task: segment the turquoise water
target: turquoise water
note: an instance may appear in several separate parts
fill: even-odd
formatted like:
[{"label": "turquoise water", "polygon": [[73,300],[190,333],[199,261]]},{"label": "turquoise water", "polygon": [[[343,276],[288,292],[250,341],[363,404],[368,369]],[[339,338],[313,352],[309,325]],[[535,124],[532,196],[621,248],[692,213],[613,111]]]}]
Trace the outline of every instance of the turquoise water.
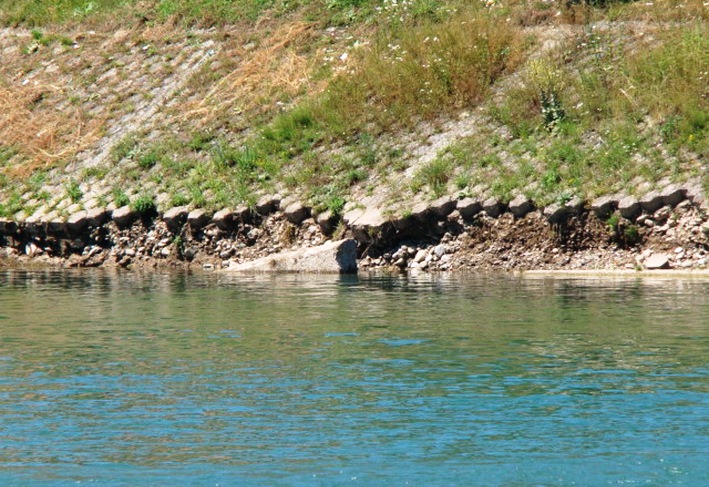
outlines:
[{"label": "turquoise water", "polygon": [[709,391],[707,359],[709,340],[709,280],[568,279],[467,276],[444,278],[337,277],[123,274],[96,272],[4,272],[0,272],[0,485],[399,485],[428,486],[709,485]]}]

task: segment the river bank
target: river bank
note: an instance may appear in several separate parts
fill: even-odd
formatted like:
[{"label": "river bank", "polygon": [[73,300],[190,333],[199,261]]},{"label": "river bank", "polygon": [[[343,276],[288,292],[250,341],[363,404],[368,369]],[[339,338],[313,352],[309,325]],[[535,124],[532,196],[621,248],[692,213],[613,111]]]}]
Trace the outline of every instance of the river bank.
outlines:
[{"label": "river bank", "polygon": [[99,209],[79,212],[64,220],[14,222],[0,220],[0,265],[7,267],[45,266],[58,267],[171,268],[225,269],[267,256],[311,248],[339,238],[354,238],[357,242],[358,270],[427,271],[501,270],[506,271],[545,270],[577,270],[706,269],[709,261],[709,214],[703,194],[687,188],[673,187],[640,200],[604,198],[588,203],[578,201],[536,209],[530,202],[518,200],[505,205],[500,202],[444,197],[418,206],[403,217],[387,217],[381,210],[354,207],[340,216],[326,213],[315,214],[313,209],[295,201],[282,200],[278,195],[263,197],[255,207],[211,213],[177,206],[159,215],[156,211],[142,213],[126,207],[111,211]]}]

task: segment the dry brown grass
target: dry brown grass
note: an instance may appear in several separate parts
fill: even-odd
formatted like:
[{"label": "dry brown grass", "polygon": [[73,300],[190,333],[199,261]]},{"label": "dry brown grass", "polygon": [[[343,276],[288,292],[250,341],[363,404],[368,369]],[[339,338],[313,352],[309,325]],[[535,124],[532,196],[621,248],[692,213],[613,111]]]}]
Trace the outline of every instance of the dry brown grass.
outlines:
[{"label": "dry brown grass", "polygon": [[18,162],[5,169],[7,174],[13,177],[22,178],[29,176],[35,170],[49,167],[68,160],[97,140],[100,134],[102,121],[88,119],[79,107],[66,114],[41,105],[44,98],[51,98],[62,91],[60,87],[50,84],[33,85],[16,87],[0,86],[0,138],[6,146],[14,147],[18,154]]},{"label": "dry brown grass", "polygon": [[[222,77],[209,85],[207,90],[196,99],[181,106],[179,120],[189,121],[197,128],[204,128],[219,116],[219,110],[227,110],[234,114],[242,113],[260,115],[272,109],[275,102],[284,99],[290,100],[305,92],[311,94],[319,92],[322,87],[311,80],[311,73],[317,61],[312,54],[306,52],[307,45],[317,37],[317,23],[300,21],[278,26],[255,45],[247,41],[248,35],[241,35],[231,41],[219,55],[227,70]],[[257,26],[255,30],[265,27]]]}]

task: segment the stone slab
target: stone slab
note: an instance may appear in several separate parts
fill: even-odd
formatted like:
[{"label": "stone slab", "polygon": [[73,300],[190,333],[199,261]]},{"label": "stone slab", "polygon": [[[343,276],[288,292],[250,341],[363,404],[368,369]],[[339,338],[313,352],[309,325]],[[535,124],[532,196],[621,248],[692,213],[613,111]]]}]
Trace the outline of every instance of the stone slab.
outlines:
[{"label": "stone slab", "polygon": [[357,271],[356,252],[357,242],[351,238],[337,241],[328,242],[320,246],[276,254],[242,264],[231,265],[226,271],[249,273],[353,273]]}]

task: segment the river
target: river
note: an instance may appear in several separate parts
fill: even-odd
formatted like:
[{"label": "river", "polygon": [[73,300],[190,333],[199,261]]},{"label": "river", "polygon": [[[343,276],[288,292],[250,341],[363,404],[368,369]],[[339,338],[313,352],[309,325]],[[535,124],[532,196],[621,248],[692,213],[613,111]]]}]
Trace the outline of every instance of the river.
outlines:
[{"label": "river", "polygon": [[90,485],[116,486],[233,485],[396,485],[429,486],[709,485],[709,390],[707,358],[709,349],[709,279],[570,278],[473,275],[413,277],[361,276],[240,276],[225,274],[116,273],[92,271],[0,271],[0,485]]}]

